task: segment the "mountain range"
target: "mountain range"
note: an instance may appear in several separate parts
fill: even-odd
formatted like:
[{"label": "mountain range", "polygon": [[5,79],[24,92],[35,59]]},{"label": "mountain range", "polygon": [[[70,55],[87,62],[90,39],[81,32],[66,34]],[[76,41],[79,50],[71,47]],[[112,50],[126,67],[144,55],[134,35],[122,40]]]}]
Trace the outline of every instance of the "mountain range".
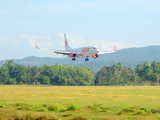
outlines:
[{"label": "mountain range", "polygon": [[[59,64],[63,64],[77,66],[85,66],[91,69],[95,72],[96,72],[105,66],[109,66],[115,64],[121,63],[127,67],[132,67],[130,68],[134,69],[138,63],[142,63],[146,61],[151,62],[155,61],[159,62],[160,60],[160,45],[156,45],[158,46],[151,46],[135,48],[128,48],[120,50],[118,50],[114,53],[101,55],[99,58],[95,59],[93,59],[90,57],[88,62],[85,61],[84,58],[77,58],[76,61],[72,61],[71,58],[66,57],[60,58],[54,58],[48,57],[40,58],[42,57],[31,56],[21,59],[12,59],[14,62],[15,63],[26,65],[36,66],[40,66],[44,64],[50,65]],[[0,62],[0,66],[1,66],[8,60],[1,60]]]}]

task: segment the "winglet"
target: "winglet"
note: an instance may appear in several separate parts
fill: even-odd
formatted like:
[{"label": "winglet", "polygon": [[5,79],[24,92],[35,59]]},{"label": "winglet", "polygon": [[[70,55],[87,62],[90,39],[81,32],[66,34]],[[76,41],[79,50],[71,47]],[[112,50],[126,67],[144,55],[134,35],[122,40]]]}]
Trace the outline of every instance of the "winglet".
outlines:
[{"label": "winglet", "polygon": [[36,43],[35,41],[36,48],[39,49],[39,48]]}]

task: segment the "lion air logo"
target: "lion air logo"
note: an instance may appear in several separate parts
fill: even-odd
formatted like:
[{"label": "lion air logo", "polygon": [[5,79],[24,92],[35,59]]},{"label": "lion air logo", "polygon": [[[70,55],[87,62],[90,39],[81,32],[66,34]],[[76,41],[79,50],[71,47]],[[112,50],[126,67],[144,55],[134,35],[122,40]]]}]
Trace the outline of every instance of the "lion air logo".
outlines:
[{"label": "lion air logo", "polygon": [[83,47],[82,52],[89,52],[90,50],[90,48],[84,48]]},{"label": "lion air logo", "polygon": [[68,45],[68,41],[65,41],[65,47],[67,48]]}]

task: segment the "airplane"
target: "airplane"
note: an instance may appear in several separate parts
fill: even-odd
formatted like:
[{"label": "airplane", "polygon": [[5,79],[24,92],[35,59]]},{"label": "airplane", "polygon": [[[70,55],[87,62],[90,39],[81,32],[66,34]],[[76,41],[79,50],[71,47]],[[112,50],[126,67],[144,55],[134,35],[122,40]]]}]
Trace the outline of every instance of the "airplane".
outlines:
[{"label": "airplane", "polygon": [[64,40],[65,46],[65,50],[59,50],[49,49],[39,48],[37,44],[35,43],[37,49],[45,50],[49,51],[53,51],[55,53],[59,54],[66,55],[71,58],[72,58],[72,61],[76,61],[76,58],[82,57],[86,57],[85,60],[85,61],[89,61],[89,58],[88,57],[90,56],[95,59],[99,57],[99,55],[104,54],[112,53],[116,51],[116,46],[114,46],[114,50],[112,51],[104,52],[100,52],[99,48],[98,47],[93,45],[89,46],[82,47],[76,48],[72,48],[70,47],[65,33],[64,34]]}]

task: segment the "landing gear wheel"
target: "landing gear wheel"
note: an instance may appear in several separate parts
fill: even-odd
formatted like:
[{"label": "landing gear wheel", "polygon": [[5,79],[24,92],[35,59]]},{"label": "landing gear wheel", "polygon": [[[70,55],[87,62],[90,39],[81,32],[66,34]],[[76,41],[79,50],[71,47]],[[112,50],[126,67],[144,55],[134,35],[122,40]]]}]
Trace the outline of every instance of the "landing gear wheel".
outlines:
[{"label": "landing gear wheel", "polygon": [[85,61],[89,61],[88,57],[87,59],[86,57]]},{"label": "landing gear wheel", "polygon": [[72,58],[72,61],[76,61],[76,58]]}]

